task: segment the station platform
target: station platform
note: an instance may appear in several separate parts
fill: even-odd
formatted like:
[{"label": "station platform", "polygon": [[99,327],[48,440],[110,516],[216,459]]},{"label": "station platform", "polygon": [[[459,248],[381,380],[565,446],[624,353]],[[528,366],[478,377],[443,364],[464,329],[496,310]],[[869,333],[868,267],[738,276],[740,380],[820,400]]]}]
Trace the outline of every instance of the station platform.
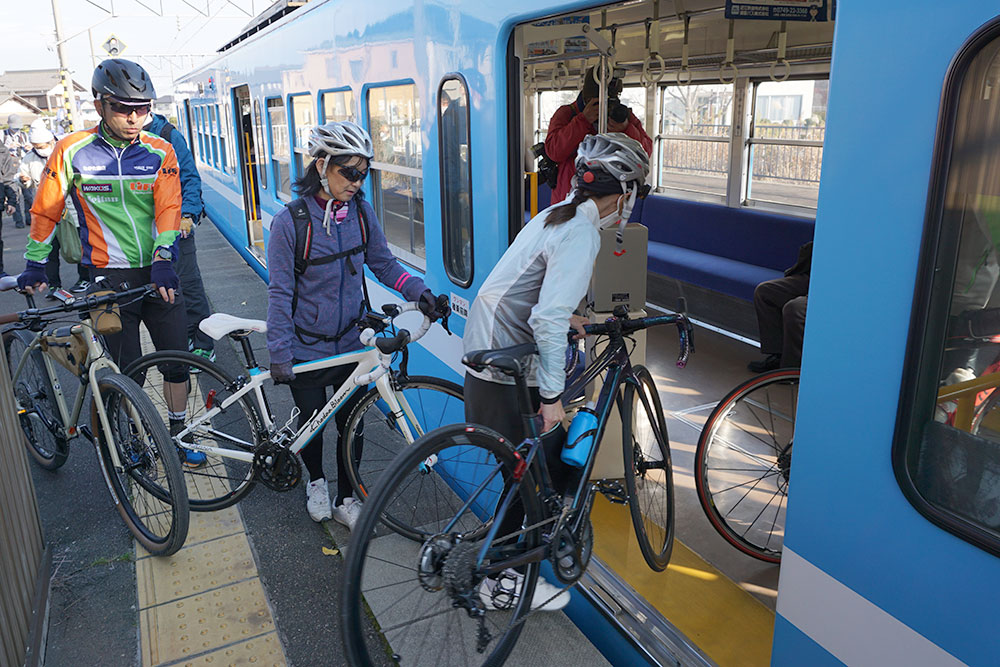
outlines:
[{"label": "station platform", "polygon": [[[53,474],[32,466],[46,538],[53,554],[46,665],[345,665],[336,610],[343,564],[341,551],[349,542],[349,533],[335,522],[313,523],[305,512],[303,486],[284,494],[258,487],[235,508],[212,513],[191,513],[191,530],[184,548],[169,559],[151,558],[135,545],[113,507],[88,442],[75,440],[66,466]],[[594,509],[595,555],[672,624],[703,655],[701,664],[760,665],[768,663],[778,569],[740,554],[717,536],[702,514],[694,493],[692,457],[700,425],[719,399],[746,374],[742,367],[757,353],[747,345],[710,332],[698,331],[698,353],[685,371],[673,367],[677,336],[666,327],[650,336],[647,357],[667,412],[675,470],[678,539],[670,567],[663,575],[650,572],[632,547],[627,512],[600,499]],[[199,261],[212,310],[260,320],[266,316],[266,286],[207,220],[197,231]],[[528,627],[508,665],[586,665],[619,664],[615,656],[604,656],[564,613],[555,613]],[[7,272],[20,271],[26,231],[7,228],[4,259]],[[292,407],[290,392],[280,387],[267,390],[277,417],[286,419]],[[217,348],[218,363],[235,375],[242,370],[235,351],[223,340]],[[14,293],[0,294],[2,312],[24,308],[23,297]],[[259,360],[267,361],[264,336],[251,338]],[[384,637],[372,626],[365,633],[372,646],[383,646]],[[328,476],[333,477],[335,447],[326,446]],[[387,665],[393,663],[387,651],[372,651]],[[63,267],[64,277],[76,276],[74,267]]]}]

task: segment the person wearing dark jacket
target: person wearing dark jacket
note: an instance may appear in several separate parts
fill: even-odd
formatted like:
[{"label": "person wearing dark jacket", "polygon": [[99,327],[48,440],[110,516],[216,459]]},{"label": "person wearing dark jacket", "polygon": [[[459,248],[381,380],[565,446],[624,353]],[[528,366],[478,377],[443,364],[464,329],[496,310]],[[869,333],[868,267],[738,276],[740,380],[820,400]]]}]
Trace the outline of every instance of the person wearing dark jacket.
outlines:
[{"label": "person wearing dark jacket", "polygon": [[795,264],[786,270],[783,277],[763,282],[756,287],[754,297],[761,343],[761,351],[766,358],[748,363],[748,371],[761,373],[781,367],[797,367],[801,365],[801,360],[812,252],[812,241],[799,248],[798,258]]},{"label": "person wearing dark jacket", "polygon": [[[18,166],[11,154],[0,145],[0,212],[13,216],[18,205],[16,177]],[[3,267],[3,254],[2,225],[0,225],[0,275],[6,276]]]},{"label": "person wearing dark jacket", "polygon": [[[403,295],[409,301],[418,302],[423,313],[434,318],[448,314],[437,310],[436,299],[420,278],[407,273],[391,253],[374,210],[363,198],[362,186],[374,153],[369,133],[347,120],[313,127],[309,140],[310,163],[294,188],[307,208],[312,224],[309,258],[322,258],[367,245],[362,252],[332,261],[310,264],[301,275],[295,275],[296,228],[289,206],[273,217],[267,249],[267,265],[269,270],[267,332],[271,377],[277,383],[288,383],[299,414],[299,428],[327,403],[326,387],[340,387],[354,369],[350,365],[296,375],[292,365],[362,349],[357,322],[362,309],[364,272],[357,266],[361,257],[379,281]],[[332,518],[352,529],[361,510],[361,502],[355,498],[343,464],[344,427],[353,408],[367,392],[362,386],[338,409],[335,418],[339,435],[337,493],[332,509],[323,464],[323,428],[319,429],[300,454],[311,479],[306,488],[307,512],[317,522]]]},{"label": "person wearing dark jacket", "polygon": [[183,136],[162,114],[151,114],[144,130],[162,137],[171,143],[177,156],[182,191],[181,232],[177,240],[178,254],[176,268],[186,308],[188,341],[191,352],[215,360],[214,340],[199,329],[199,323],[211,314],[197,259],[195,241],[195,230],[204,212],[201,181],[194,157],[189,149]]},{"label": "person wearing dark jacket", "polygon": [[[571,181],[576,172],[575,161],[578,147],[586,136],[597,133],[600,90],[594,74],[594,67],[587,70],[581,93],[573,103],[561,106],[553,115],[550,121],[545,141],[545,150],[547,157],[559,164],[557,184],[551,195],[551,205],[564,201],[572,188]],[[630,110],[626,120],[617,123],[613,118],[608,118],[607,129],[609,133],[623,133],[641,144],[647,155],[652,154],[652,140],[645,132],[639,119]],[[616,98],[621,91],[621,79],[611,79],[608,98]]]}]

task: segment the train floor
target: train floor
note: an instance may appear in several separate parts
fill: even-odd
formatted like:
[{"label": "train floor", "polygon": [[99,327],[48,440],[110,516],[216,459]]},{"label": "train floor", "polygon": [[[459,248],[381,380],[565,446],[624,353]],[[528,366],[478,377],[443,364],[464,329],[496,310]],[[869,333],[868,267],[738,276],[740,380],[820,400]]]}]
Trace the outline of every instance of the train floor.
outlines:
[{"label": "train floor", "polygon": [[[345,665],[338,629],[338,591],[343,565],[340,551],[350,535],[336,523],[314,524],[306,514],[302,488],[283,494],[260,488],[230,511],[192,515],[191,535],[184,549],[169,559],[150,559],[132,541],[117,515],[86,442],[75,440],[67,466],[52,474],[32,467],[42,519],[53,562],[46,660],[49,665],[165,664],[207,664],[218,658],[224,665],[254,654],[265,664]],[[594,509],[595,554],[718,664],[767,664],[779,569],[738,553],[714,531],[699,507],[692,477],[694,451],[702,423],[720,398],[747,376],[746,362],[759,356],[756,348],[704,329],[697,330],[697,351],[686,369],[675,368],[676,330],[665,326],[650,332],[646,356],[668,417],[675,476],[677,539],[670,568],[663,574],[648,572],[629,537],[627,512],[600,500]],[[266,314],[266,286],[208,222],[197,231],[200,264],[212,310],[262,320]],[[546,614],[545,626],[525,635],[509,664],[600,664],[607,662],[564,614]],[[5,267],[11,274],[22,269],[25,230],[7,228]],[[235,350],[225,341],[217,347],[218,363],[234,374],[241,368]],[[276,416],[287,415],[292,408],[289,391],[269,390]],[[14,293],[0,294],[0,311],[23,309],[23,297]],[[259,359],[266,360],[265,338],[257,336],[252,340]],[[328,475],[336,469],[332,446],[326,449]],[[366,629],[368,641],[382,642],[375,628]],[[67,286],[74,267],[63,267]],[[230,631],[205,632],[212,624]]]}]

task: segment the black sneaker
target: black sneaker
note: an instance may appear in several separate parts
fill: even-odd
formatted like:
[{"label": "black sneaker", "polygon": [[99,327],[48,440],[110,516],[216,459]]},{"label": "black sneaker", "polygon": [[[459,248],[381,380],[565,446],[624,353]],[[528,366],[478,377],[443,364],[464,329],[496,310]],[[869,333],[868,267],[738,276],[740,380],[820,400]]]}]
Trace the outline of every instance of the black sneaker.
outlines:
[{"label": "black sneaker", "polygon": [[758,374],[774,370],[780,367],[781,355],[777,354],[771,354],[764,358],[765,359],[750,362],[747,366],[749,371]]},{"label": "black sneaker", "polygon": [[90,285],[89,281],[81,279],[76,282],[70,289],[71,292],[76,293],[80,293],[86,291]]}]

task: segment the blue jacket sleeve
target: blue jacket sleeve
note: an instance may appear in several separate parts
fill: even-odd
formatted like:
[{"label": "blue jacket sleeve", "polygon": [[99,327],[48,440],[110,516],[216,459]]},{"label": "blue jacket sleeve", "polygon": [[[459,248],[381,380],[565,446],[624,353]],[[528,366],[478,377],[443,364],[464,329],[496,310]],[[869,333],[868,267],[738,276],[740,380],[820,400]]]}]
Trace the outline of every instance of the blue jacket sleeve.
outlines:
[{"label": "blue jacket sleeve", "polygon": [[202,186],[200,177],[197,170],[195,160],[188,147],[181,131],[175,128],[170,134],[170,141],[174,148],[179,166],[182,191],[182,217],[191,217],[196,221],[201,217],[204,207],[202,199]]},{"label": "blue jacket sleeve", "polygon": [[291,304],[295,287],[294,260],[295,230],[291,217],[287,207],[273,217],[267,249],[267,263],[269,275],[267,325],[267,344],[271,363],[284,363],[291,362],[293,358],[292,346],[294,333]]},{"label": "blue jacket sleeve", "polygon": [[419,277],[412,275],[403,268],[388,248],[385,236],[373,209],[367,202],[361,202],[368,220],[368,237],[366,257],[366,263],[372,270],[380,282],[402,294],[407,301],[418,302],[420,295],[428,288]]}]

